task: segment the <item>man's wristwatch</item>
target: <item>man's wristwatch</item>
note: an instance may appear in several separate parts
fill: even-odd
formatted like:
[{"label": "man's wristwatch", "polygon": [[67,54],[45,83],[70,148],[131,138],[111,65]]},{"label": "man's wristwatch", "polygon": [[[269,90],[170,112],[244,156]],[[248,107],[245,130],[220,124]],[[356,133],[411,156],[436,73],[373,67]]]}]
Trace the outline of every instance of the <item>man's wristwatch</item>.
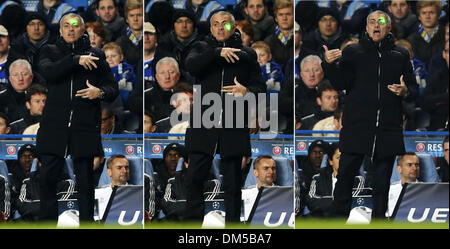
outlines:
[{"label": "man's wristwatch", "polygon": [[100,91],[99,99],[101,100],[104,99],[105,95],[105,93],[101,88],[99,89]]}]

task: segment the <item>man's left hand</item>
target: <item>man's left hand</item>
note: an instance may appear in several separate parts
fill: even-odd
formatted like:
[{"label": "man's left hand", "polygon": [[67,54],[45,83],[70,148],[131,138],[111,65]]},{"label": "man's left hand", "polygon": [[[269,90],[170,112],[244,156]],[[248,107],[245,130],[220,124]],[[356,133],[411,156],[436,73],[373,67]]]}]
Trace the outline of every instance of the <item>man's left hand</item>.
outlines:
[{"label": "man's left hand", "polygon": [[401,74],[400,80],[400,84],[394,84],[388,85],[388,89],[398,96],[400,96],[402,97],[406,95],[408,90],[402,75]]},{"label": "man's left hand", "polygon": [[95,99],[100,97],[100,89],[90,84],[88,80],[86,80],[86,82],[87,88],[77,91],[76,95],[74,96],[78,97],[87,98],[91,100]]},{"label": "man's left hand", "polygon": [[225,86],[221,89],[222,92],[231,94],[236,97],[243,96],[247,93],[247,88],[239,83],[237,80],[237,77],[235,77],[234,80],[235,85]]}]

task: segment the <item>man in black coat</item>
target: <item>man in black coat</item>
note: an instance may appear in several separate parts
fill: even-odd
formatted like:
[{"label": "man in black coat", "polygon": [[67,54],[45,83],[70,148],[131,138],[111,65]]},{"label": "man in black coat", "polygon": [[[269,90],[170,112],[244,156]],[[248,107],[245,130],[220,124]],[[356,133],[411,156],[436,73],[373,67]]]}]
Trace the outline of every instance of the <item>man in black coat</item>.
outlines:
[{"label": "man in black coat", "polygon": [[[366,155],[370,157],[375,166],[373,178],[373,210],[372,217],[383,218],[386,211],[390,181],[395,156],[405,154],[402,125],[402,99],[407,98],[414,98],[417,93],[417,84],[413,76],[408,52],[404,49],[395,45],[393,36],[390,32],[391,26],[390,16],[381,11],[375,11],[367,17],[366,32],[358,44],[347,46],[342,53],[339,49],[328,50],[324,45],[326,61],[322,65],[328,77],[337,90],[346,90],[345,103],[343,115],[343,127],[340,133],[340,149],[342,153],[338,175],[331,212],[339,216],[348,217],[350,211],[352,186],[354,178],[359,171],[362,161]],[[341,56],[338,66],[333,62]]]},{"label": "man in black coat", "polygon": [[57,184],[57,178],[64,165],[65,157],[71,153],[76,173],[76,179],[80,217],[80,221],[93,221],[94,199],[94,191],[93,162],[94,158],[103,155],[100,131],[101,123],[101,100],[108,101],[113,101],[119,93],[117,85],[107,63],[103,52],[90,46],[89,39],[85,32],[83,19],[78,14],[70,13],[61,18],[60,24],[60,35],[54,45],[47,45],[43,47],[40,56],[39,68],[42,75],[47,79],[48,93],[36,141],[37,148],[42,157],[42,163],[40,183],[41,199],[41,220],[56,220],[58,215],[56,194]]},{"label": "man in black coat", "polygon": [[196,43],[187,57],[185,63],[188,70],[197,80],[200,85],[201,95],[198,91],[198,86],[194,86],[194,103],[199,96],[203,97],[207,94],[215,93],[222,101],[222,107],[220,117],[215,117],[216,126],[208,127],[203,123],[198,126],[198,119],[192,118],[199,113],[203,116],[212,105],[204,105],[199,108],[194,105],[191,114],[191,122],[186,134],[186,148],[189,154],[190,165],[187,174],[187,185],[190,190],[187,197],[187,217],[198,220],[203,218],[204,205],[203,198],[203,184],[206,180],[216,151],[220,153],[222,166],[225,170],[223,177],[225,196],[226,221],[239,222],[241,201],[240,180],[241,162],[243,156],[250,154],[250,137],[248,125],[242,128],[235,125],[237,120],[233,116],[234,122],[232,128],[228,128],[224,125],[230,120],[225,120],[225,94],[240,95],[244,96],[248,93],[254,94],[267,92],[254,50],[242,46],[239,33],[235,32],[236,28],[233,15],[227,12],[219,11],[210,18],[210,26],[211,35],[207,36],[205,41],[200,41]]}]

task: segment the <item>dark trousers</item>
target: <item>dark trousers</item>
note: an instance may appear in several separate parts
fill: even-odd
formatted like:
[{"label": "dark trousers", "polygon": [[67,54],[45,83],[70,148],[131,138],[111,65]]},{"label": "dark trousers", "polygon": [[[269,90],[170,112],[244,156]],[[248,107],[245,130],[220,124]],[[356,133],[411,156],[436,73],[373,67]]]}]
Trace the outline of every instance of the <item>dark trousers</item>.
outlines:
[{"label": "dark trousers", "polygon": [[[191,153],[189,156],[189,166],[187,172],[186,182],[188,190],[187,201],[186,218],[190,220],[202,220],[204,216],[204,184],[207,180],[210,173],[213,158],[208,155],[200,153]],[[241,167],[242,157],[226,157],[221,159],[221,166],[223,170],[223,179],[224,201],[226,215],[224,219],[228,222],[240,222],[241,198],[241,189],[240,185],[241,179]]]},{"label": "dark trousers", "polygon": [[[58,217],[57,188],[57,184],[65,164],[65,158],[53,155],[42,155],[41,158],[42,165],[40,171],[40,219],[44,221],[57,221]],[[93,221],[94,207],[94,196],[95,186],[93,174],[93,157],[84,157],[80,158],[72,158],[75,170],[76,178],[76,187],[80,222],[88,222]]]},{"label": "dark trousers", "polygon": [[[355,176],[359,174],[359,170],[365,155],[363,154],[354,154],[342,153],[339,163],[339,166],[336,185],[334,191],[334,199],[330,211],[333,216],[347,217],[349,215],[352,202],[352,190]],[[373,164],[374,169],[372,171],[373,175],[372,192],[372,201],[373,203],[372,218],[384,218],[387,208],[390,182],[395,156],[390,156],[382,158],[375,158]]]}]

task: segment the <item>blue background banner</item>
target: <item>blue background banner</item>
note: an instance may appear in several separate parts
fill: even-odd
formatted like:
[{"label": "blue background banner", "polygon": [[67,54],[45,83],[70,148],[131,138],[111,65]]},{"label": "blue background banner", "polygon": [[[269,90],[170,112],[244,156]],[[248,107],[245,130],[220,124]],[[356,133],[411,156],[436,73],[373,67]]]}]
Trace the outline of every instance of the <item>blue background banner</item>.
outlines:
[{"label": "blue background banner", "polygon": [[405,222],[420,223],[424,222],[433,223],[449,223],[449,183],[413,183],[411,184],[407,184],[403,197],[400,201],[401,201],[394,219],[395,222]]},{"label": "blue background banner", "polygon": [[253,204],[257,206],[251,219],[251,225],[263,225],[270,228],[279,227],[289,227],[294,228],[294,223],[295,217],[293,204],[294,202],[294,194],[293,187],[268,187],[262,189],[261,195],[258,201]]},{"label": "blue background banner", "polygon": [[142,226],[143,218],[143,186],[141,185],[131,186],[118,186],[115,194],[110,201],[111,205],[105,221],[105,225],[112,224],[117,224],[127,226],[133,225]]}]

